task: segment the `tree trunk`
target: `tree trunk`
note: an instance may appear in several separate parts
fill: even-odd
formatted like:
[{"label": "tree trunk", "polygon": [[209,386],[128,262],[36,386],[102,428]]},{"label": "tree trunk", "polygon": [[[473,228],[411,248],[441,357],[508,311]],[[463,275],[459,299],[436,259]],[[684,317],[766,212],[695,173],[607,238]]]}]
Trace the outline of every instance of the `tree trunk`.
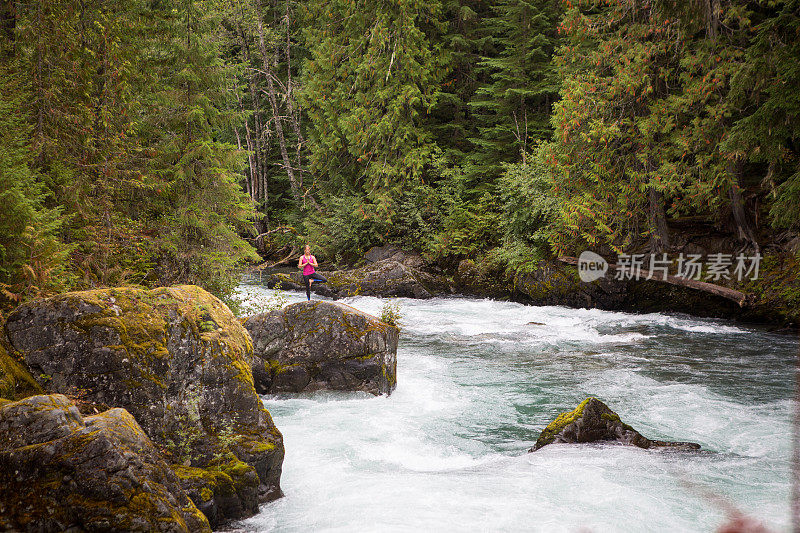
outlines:
[{"label": "tree trunk", "polygon": [[733,220],[737,239],[745,241],[753,247],[758,253],[759,246],[755,236],[755,232],[752,224],[746,212],[743,200],[741,196],[741,179],[743,171],[742,166],[742,161],[740,158],[729,165],[729,171],[732,177],[731,184],[728,191],[728,196],[730,201]]},{"label": "tree trunk", "polygon": [[706,18],[706,32],[707,38],[711,39],[712,41],[716,39],[718,33],[720,5],[719,0],[705,0],[704,7]]},{"label": "tree trunk", "polygon": [[[248,148],[248,159],[250,171],[250,195],[254,202],[261,202],[264,207],[261,218],[257,219],[254,224],[257,235],[269,229],[269,220],[267,209],[269,198],[269,193],[266,169],[266,163],[265,134],[261,119],[260,101],[258,95],[252,69],[246,74],[248,89],[252,99],[253,115],[253,127],[251,131],[249,117],[245,122],[245,135]],[[240,23],[237,23],[237,31],[246,64],[251,64],[251,55],[245,32]],[[244,103],[239,99],[240,109],[244,111]]]},{"label": "tree trunk", "polygon": [[289,116],[296,139],[296,143],[295,163],[298,174],[298,184],[303,193],[303,207],[305,207],[305,201],[308,200],[314,208],[320,209],[314,198],[306,188],[304,181],[304,173],[302,159],[302,153],[304,141],[300,125],[301,110],[295,107],[293,88],[292,70],[291,61],[291,39],[289,1],[285,1],[285,15],[286,31],[285,54],[287,66],[287,72],[286,99]]},{"label": "tree trunk", "polygon": [[664,207],[663,193],[656,191],[653,187],[649,187],[648,199],[649,201],[649,215],[651,230],[651,244],[653,253],[659,253],[668,250],[670,246],[670,242]]},{"label": "tree trunk", "polygon": [[301,194],[288,153],[277,101],[277,95],[273,79],[273,70],[269,60],[273,58],[273,54],[268,53],[264,37],[263,22],[259,16],[258,22],[259,40],[259,44],[262,56],[263,68],[267,80],[268,94],[273,114],[273,121],[284,166],[289,177],[291,192],[298,208],[302,208],[302,201]]}]

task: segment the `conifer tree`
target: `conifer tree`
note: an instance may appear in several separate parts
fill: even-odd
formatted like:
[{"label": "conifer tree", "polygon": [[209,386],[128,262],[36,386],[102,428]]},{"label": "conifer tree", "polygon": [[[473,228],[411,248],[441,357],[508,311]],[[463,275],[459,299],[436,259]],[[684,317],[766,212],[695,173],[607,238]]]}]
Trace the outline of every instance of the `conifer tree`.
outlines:
[{"label": "conifer tree", "polygon": [[334,0],[328,3],[307,3],[305,41],[311,56],[305,66],[302,100],[309,117],[312,171],[324,176],[332,192],[351,190],[380,202],[397,196],[405,184],[417,182],[422,178],[436,151],[431,134],[424,126],[425,117],[435,102],[445,70],[442,63],[439,43],[433,43],[429,35],[438,27],[441,7],[439,2],[369,0],[356,2]]},{"label": "conifer tree", "polygon": [[0,218],[0,319],[4,311],[23,300],[68,288],[71,280],[66,271],[69,249],[58,238],[61,209],[45,207],[46,189],[31,168],[30,153],[27,145],[31,131],[24,115],[20,115],[21,99],[27,95],[6,68],[0,68],[0,204],[2,211]]},{"label": "conifer tree", "polygon": [[740,108],[748,108],[752,111],[736,122],[722,141],[724,150],[754,165],[753,170],[761,176],[756,183],[767,188],[772,224],[777,228],[800,229],[800,112],[800,41],[797,36],[800,29],[800,3],[795,0],[774,2],[767,14],[754,16],[752,31],[754,35],[737,70],[730,80],[730,99]]},{"label": "conifer tree", "polygon": [[14,60],[14,76],[27,81],[30,98],[26,103],[32,122],[31,150],[34,154],[32,165],[53,193],[55,202],[64,208],[68,223],[62,227],[64,241],[77,245],[72,257],[86,284],[123,283],[131,275],[141,281],[142,271],[134,272],[142,259],[130,250],[143,240],[140,227],[130,216],[131,184],[136,181],[133,157],[137,150],[137,140],[134,131],[137,114],[137,90],[142,90],[136,66],[139,53],[138,32],[142,26],[140,3],[114,0],[45,1],[19,4],[16,28],[18,54]]},{"label": "conifer tree", "polygon": [[540,141],[550,138],[551,129],[549,121],[552,104],[557,96],[558,85],[551,59],[558,42],[556,31],[559,14],[559,2],[552,0],[501,0],[492,5],[494,15],[485,23],[491,36],[493,54],[481,57],[480,68],[487,77],[487,83],[478,88],[471,102],[479,133],[471,139],[474,146],[472,158],[475,173],[484,179],[500,177],[503,162],[518,162]]},{"label": "conifer tree", "polygon": [[219,24],[218,13],[210,2],[199,0],[182,0],[161,12],[163,28],[152,66],[160,81],[153,87],[155,99],[151,103],[150,116],[143,130],[148,147],[154,154],[148,169],[154,180],[156,191],[160,198],[156,222],[158,226],[157,252],[162,282],[186,281],[200,284],[218,294],[226,294],[236,285],[235,270],[245,259],[257,260],[254,249],[235,233],[237,227],[244,228],[253,215],[253,206],[239,185],[245,155],[233,145],[220,139],[239,123],[240,115],[232,99],[239,87],[232,86],[233,76],[220,57],[219,44],[212,29]]},{"label": "conifer tree", "polygon": [[665,136],[672,128],[667,111],[668,87],[677,85],[675,28],[659,18],[652,2],[638,2],[634,5],[600,1],[568,11],[559,28],[568,36],[555,61],[562,78],[561,100],[556,104],[553,115],[554,139],[540,155],[553,169],[553,193],[559,200],[559,231],[552,233],[557,252],[573,251],[574,246],[607,245],[618,251],[644,236],[650,236],[653,251],[669,248],[664,195],[676,187],[674,165],[664,153]]}]

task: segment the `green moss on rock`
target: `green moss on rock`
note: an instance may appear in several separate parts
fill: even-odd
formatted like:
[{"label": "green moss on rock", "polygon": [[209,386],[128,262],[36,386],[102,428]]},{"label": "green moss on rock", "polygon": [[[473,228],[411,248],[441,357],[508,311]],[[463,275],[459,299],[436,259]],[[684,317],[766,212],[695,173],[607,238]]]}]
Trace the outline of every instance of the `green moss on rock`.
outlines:
[{"label": "green moss on rock", "polygon": [[132,416],[123,409],[113,409],[84,419],[73,404],[63,395],[39,395],[15,402],[5,402],[0,409],[0,507],[0,531],[61,531],[75,529],[77,525],[83,530],[128,531],[211,532],[208,521],[182,489],[178,480]]},{"label": "green moss on rock", "polygon": [[539,448],[553,442],[558,434],[567,426],[581,417],[586,406],[592,398],[587,398],[576,407],[573,411],[560,413],[541,433],[535,444],[535,448]]},{"label": "green moss on rock", "polygon": [[[4,331],[33,375],[47,375],[49,389],[69,394],[76,390],[84,391],[86,401],[127,408],[152,440],[170,453],[170,462],[193,465],[214,478],[186,486],[198,489],[193,499],[200,508],[220,520],[240,518],[256,512],[259,495],[280,496],[279,480],[283,453],[282,438],[255,391],[252,373],[253,347],[249,334],[224,303],[199,287],[187,285],[149,290],[131,287],[75,292],[25,304],[10,314]],[[220,455],[239,461],[227,474],[212,466]],[[213,500],[230,499],[210,511],[201,493],[202,486],[215,493]],[[238,455],[238,439],[263,443],[244,455]],[[218,437],[223,429],[232,433],[227,440]]]},{"label": "green moss on rock", "polygon": [[581,402],[573,411],[559,414],[541,433],[534,446],[530,451],[535,451],[547,445],[555,442],[568,443],[583,443],[603,441],[611,441],[647,449],[654,447],[671,447],[689,450],[700,449],[700,444],[688,442],[674,442],[650,440],[644,437],[630,426],[621,422],[619,415],[613,411],[605,404],[596,398],[590,397]]},{"label": "green moss on rock", "polygon": [[43,392],[41,387],[26,368],[18,361],[14,359],[0,341],[0,397],[12,400],[18,400],[34,394],[40,394]]},{"label": "green moss on rock", "polygon": [[196,492],[201,496],[200,500],[207,502],[210,498],[202,498],[201,494],[203,490],[210,491],[213,495],[226,497],[235,496],[236,490],[233,480],[229,474],[216,467],[203,468],[180,465],[172,465],[172,470],[182,482],[182,486],[189,491],[190,497]]}]

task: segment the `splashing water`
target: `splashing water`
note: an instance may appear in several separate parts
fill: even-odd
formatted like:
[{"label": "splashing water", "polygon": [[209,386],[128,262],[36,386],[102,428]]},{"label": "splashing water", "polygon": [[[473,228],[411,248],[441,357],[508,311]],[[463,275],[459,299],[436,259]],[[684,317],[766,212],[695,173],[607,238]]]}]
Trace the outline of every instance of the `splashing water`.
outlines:
[{"label": "splashing water", "polygon": [[[403,314],[396,391],[389,397],[327,392],[263,397],[285,439],[286,455],[281,483],[286,497],[263,506],[259,515],[235,525],[243,531],[596,531],[711,531],[723,522],[723,514],[696,486],[725,499],[777,531],[789,531],[791,424],[794,361],[799,347],[795,338],[727,322],[661,314],[634,314],[553,307],[533,307],[489,300],[436,298],[429,300],[398,299]],[[616,445],[551,445],[531,454],[526,453],[543,427],[560,412],[571,410],[587,396],[599,397],[642,434],[653,439],[694,441],[704,446],[701,452],[652,451]],[[343,302],[378,316],[385,299],[357,296]],[[249,284],[239,288],[239,296],[253,302],[270,297],[275,292]],[[287,293],[291,302],[305,300],[304,294]]]}]

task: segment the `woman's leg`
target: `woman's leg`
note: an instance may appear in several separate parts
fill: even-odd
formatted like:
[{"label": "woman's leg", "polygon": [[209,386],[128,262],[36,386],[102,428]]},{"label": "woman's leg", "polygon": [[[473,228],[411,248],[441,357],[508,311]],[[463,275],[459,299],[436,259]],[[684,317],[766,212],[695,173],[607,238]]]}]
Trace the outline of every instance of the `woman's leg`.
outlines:
[{"label": "woman's leg", "polygon": [[310,276],[314,281],[319,282],[323,282],[321,283],[327,282],[327,279],[319,274],[315,272],[310,275]]},{"label": "woman's leg", "polygon": [[310,284],[309,279],[313,274],[311,275],[303,275],[307,298],[310,302]]}]

